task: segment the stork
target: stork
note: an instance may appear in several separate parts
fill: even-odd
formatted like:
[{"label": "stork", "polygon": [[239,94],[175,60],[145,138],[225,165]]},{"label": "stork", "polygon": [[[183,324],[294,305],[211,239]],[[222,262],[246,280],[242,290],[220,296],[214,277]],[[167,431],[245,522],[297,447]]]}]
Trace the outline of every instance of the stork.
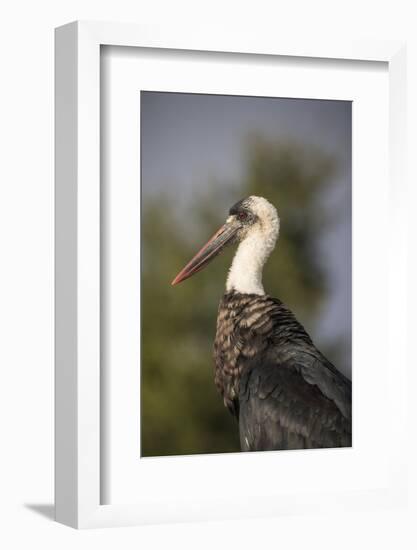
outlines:
[{"label": "stork", "polygon": [[179,273],[171,283],[176,285],[201,270],[229,244],[238,244],[227,279],[225,292],[219,306],[214,347],[215,385],[223,397],[224,404],[238,420],[241,451],[252,451],[336,447],[351,447],[351,382],[317,349],[309,335],[293,314],[281,301],[266,294],[262,282],[263,267],[274,249],[279,234],[280,222],[276,208],[263,197],[251,196],[236,203],[230,210],[226,222]]}]

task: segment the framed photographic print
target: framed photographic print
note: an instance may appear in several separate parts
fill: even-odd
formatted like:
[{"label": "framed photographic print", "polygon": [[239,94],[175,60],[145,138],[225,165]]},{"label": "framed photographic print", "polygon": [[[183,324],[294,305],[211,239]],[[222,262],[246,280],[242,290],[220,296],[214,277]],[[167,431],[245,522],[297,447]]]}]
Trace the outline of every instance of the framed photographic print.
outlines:
[{"label": "framed photographic print", "polygon": [[347,509],[400,503],[405,493],[403,442],[405,375],[405,290],[405,256],[400,243],[404,236],[403,182],[405,45],[386,41],[290,44],[273,37],[234,33],[178,32],[118,24],[76,22],[56,29],[56,520],[77,527],[260,516],[333,508]]}]

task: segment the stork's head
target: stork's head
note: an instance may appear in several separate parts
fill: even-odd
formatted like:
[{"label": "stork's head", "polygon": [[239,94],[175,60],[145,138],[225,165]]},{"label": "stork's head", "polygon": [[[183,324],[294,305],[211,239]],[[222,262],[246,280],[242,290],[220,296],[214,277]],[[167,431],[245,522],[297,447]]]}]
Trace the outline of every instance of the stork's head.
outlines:
[{"label": "stork's head", "polygon": [[[199,251],[172,281],[172,285],[176,285],[201,270],[228,245],[236,243],[242,243],[239,247],[240,257],[239,266],[240,270],[262,269],[263,265],[275,246],[279,231],[279,218],[275,207],[263,197],[251,196],[238,202],[230,208],[228,217],[225,223]],[[238,257],[237,253],[234,263]]]}]

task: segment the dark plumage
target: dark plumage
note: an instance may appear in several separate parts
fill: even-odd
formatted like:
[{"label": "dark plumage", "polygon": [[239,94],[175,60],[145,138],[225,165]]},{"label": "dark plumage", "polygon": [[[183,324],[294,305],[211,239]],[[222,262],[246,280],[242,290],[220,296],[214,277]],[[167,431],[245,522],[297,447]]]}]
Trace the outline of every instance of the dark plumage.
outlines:
[{"label": "dark plumage", "polygon": [[351,446],[351,383],[319,352],[302,326],[288,309],[278,300],[265,295],[242,294],[231,291],[225,294],[219,306],[216,337],[214,347],[215,373],[215,384],[222,395],[226,406],[239,420],[241,448],[246,451]]},{"label": "dark plumage", "polygon": [[247,451],[351,446],[351,382],[342,374],[320,353],[303,327],[288,308],[280,301],[265,294],[262,282],[262,268],[273,250],[278,237],[280,223],[276,209],[265,198],[252,196],[237,203],[231,208],[226,222],[174,279],[173,284],[177,284],[201,270],[229,244],[240,243],[228,274],[225,293],[219,307],[214,348],[215,372],[215,383],[223,398],[225,405],[239,421],[241,449]]}]

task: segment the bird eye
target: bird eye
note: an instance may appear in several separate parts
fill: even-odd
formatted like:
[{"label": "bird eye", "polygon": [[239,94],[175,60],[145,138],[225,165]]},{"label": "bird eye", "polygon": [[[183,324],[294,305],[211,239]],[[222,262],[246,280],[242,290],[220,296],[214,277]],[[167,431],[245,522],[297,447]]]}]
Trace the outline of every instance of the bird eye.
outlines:
[{"label": "bird eye", "polygon": [[248,218],[248,214],[245,212],[243,211],[238,213],[238,219],[242,221],[246,220]]}]

